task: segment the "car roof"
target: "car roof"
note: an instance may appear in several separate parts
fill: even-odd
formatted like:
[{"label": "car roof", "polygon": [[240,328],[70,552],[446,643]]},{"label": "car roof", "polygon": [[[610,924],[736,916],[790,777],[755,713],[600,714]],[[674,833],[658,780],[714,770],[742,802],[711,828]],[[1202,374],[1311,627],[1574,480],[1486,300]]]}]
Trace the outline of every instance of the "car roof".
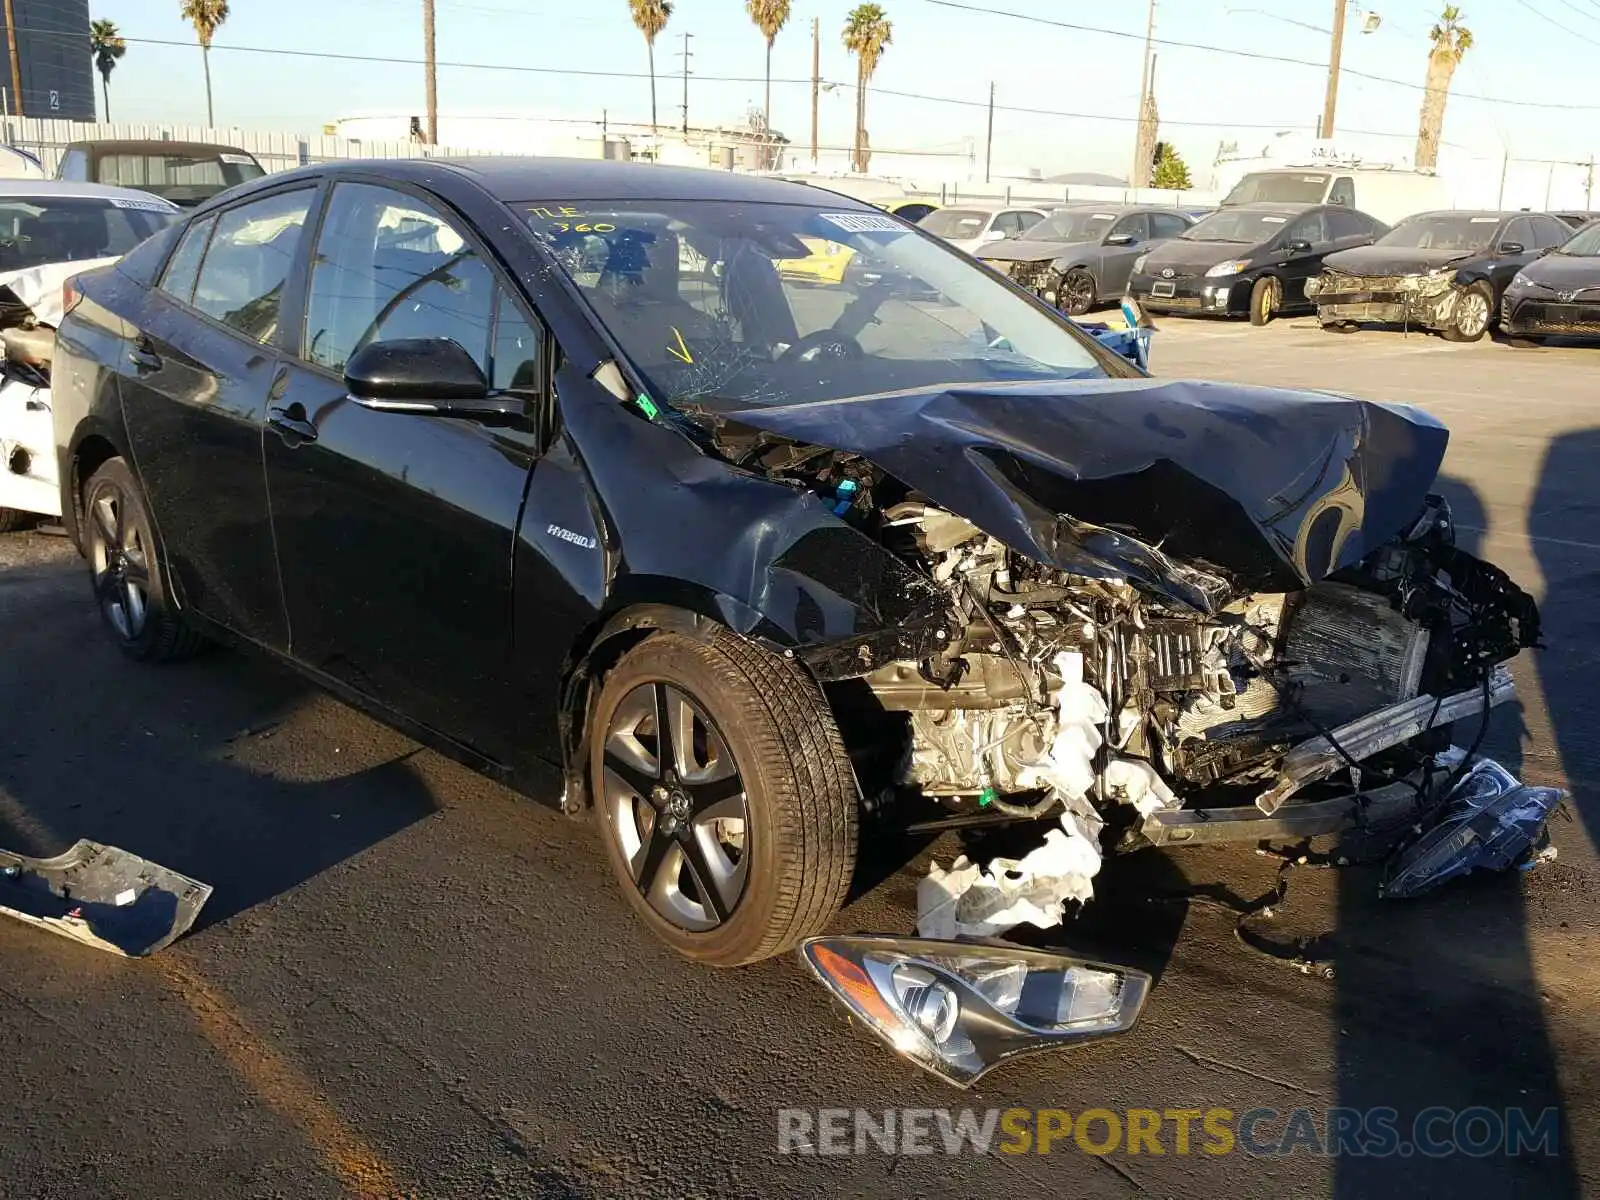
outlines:
[{"label": "car roof", "polygon": [[1431,210],[1417,213],[1405,218],[1407,222],[1427,218],[1458,217],[1478,218],[1483,217],[1492,217],[1503,220],[1519,216],[1538,215],[1550,215],[1541,212],[1536,214],[1519,210],[1483,210],[1448,209],[1444,210]]},{"label": "car roof", "polygon": [[1180,216],[1187,216],[1185,210],[1163,205],[1141,204],[1114,201],[1105,203],[1077,200],[1055,206],[1050,210],[1051,214],[1076,211],[1099,211],[1123,215],[1145,213],[1169,213]]},{"label": "car roof", "polygon": [[871,209],[870,204],[808,184],[705,168],[588,159],[483,156],[452,159],[400,160],[384,163],[384,168],[401,178],[421,179],[441,165],[471,178],[497,198],[509,204],[534,204],[547,200],[715,200],[759,203],[826,204],[855,209]]},{"label": "car roof", "polygon": [[50,197],[63,198],[86,198],[135,200],[145,205],[155,202],[170,203],[151,193],[138,189],[80,181],[65,181],[49,179],[0,179],[0,198]]},{"label": "car roof", "polygon": [[1047,214],[1056,206],[1043,206],[1025,203],[1011,203],[984,201],[954,202],[947,205],[941,210],[968,211],[995,213],[1010,211],[1023,211]]},{"label": "car roof", "polygon": [[67,143],[65,150],[90,150],[98,153],[113,152],[157,153],[168,152],[206,152],[248,154],[246,150],[228,144],[154,139],[91,139]]}]

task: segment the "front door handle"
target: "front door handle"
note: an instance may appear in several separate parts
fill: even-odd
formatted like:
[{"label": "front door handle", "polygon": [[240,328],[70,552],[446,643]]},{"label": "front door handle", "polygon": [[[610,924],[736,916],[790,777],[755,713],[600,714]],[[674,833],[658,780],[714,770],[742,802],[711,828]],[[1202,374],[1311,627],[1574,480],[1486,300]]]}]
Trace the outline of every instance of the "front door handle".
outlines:
[{"label": "front door handle", "polygon": [[269,424],[275,429],[286,444],[292,448],[304,442],[315,441],[319,435],[316,426],[309,421],[302,403],[294,402],[285,407],[274,407],[269,410]]}]

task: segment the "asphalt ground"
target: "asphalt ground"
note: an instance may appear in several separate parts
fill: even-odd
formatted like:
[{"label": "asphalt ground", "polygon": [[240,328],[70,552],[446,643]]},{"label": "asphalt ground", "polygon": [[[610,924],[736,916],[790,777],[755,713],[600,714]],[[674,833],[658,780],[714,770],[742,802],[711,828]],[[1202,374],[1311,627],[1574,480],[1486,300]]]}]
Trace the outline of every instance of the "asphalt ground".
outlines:
[{"label": "asphalt ground", "polygon": [[[1308,977],[1242,946],[1218,907],[1150,895],[1260,896],[1273,886],[1278,864],[1245,848],[1148,852],[1108,863],[1086,914],[1051,940],[1150,968],[1158,979],[1138,1027],[1125,1037],[1007,1064],[964,1094],[919,1073],[848,1023],[792,958],[727,973],[687,965],[653,942],[615,894],[591,826],[503,790],[310,689],[282,667],[232,652],[161,670],[126,663],[100,634],[81,566],[62,540],[38,533],[0,538],[0,845],[27,853],[56,853],[81,836],[111,842],[216,885],[192,935],[150,960],[121,959],[0,921],[0,1197],[634,1196],[1157,1195],[1593,1194],[1600,1186],[1600,947],[1595,839],[1600,832],[1600,453],[1600,348],[1517,349],[1376,331],[1337,337],[1289,320],[1270,327],[1164,320],[1152,351],[1157,373],[1325,388],[1415,402],[1453,427],[1446,479],[1462,535],[1541,598],[1550,649],[1516,661],[1522,711],[1500,710],[1485,747],[1531,780],[1573,789],[1572,819],[1551,824],[1559,857],[1529,873],[1464,880],[1414,902],[1378,900],[1376,867],[1290,871],[1290,898],[1260,932],[1285,944],[1307,937],[1337,965],[1333,981]],[[1351,1156],[1206,1152],[1199,1136],[1180,1154],[1170,1121],[1157,1144],[1093,1155],[1065,1136],[1048,1153],[779,1155],[778,1111],[904,1107],[1090,1110],[1276,1110],[1253,1130],[1257,1147],[1286,1137],[1299,1107],[1321,1126],[1331,1108],[1395,1108],[1401,1133],[1428,1107],[1561,1112],[1554,1153]],[[872,885],[838,918],[838,930],[910,930],[916,877],[949,840],[908,862],[895,846],[871,857]]]}]

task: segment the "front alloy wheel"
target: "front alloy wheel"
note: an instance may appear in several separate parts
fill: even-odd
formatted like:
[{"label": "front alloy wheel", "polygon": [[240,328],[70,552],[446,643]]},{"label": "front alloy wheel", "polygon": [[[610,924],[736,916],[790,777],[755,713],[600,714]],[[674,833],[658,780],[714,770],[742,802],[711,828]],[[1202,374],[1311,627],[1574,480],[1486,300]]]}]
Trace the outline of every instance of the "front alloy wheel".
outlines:
[{"label": "front alloy wheel", "polygon": [[631,907],[658,938],[689,959],[720,966],[738,966],[777,954],[822,931],[844,900],[854,871],[858,822],[858,793],[850,759],[822,688],[803,667],[725,629],[702,634],[657,631],[627,651],[606,675],[588,715],[586,746],[588,791],[611,869]]},{"label": "front alloy wheel", "polygon": [[1445,333],[1448,340],[1460,342],[1474,342],[1480,340],[1488,330],[1493,310],[1493,294],[1487,284],[1480,282],[1469,286],[1457,296],[1451,323],[1446,329]]},{"label": "front alloy wheel", "polygon": [[604,744],[604,806],[610,832],[622,852],[639,894],[664,919],[683,930],[709,931],[727,920],[739,903],[746,882],[746,841],[750,820],[743,780],[722,736],[700,706],[680,688],[661,681],[636,686],[614,710]]}]

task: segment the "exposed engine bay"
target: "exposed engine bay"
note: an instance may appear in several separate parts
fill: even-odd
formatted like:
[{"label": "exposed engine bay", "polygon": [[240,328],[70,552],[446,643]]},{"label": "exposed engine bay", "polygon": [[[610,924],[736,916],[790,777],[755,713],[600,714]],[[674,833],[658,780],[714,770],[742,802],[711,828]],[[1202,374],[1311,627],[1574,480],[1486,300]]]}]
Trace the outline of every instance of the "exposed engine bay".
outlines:
[{"label": "exposed engine bay", "polygon": [[875,664],[861,675],[884,710],[905,715],[909,737],[897,781],[953,810],[973,805],[1019,816],[1042,816],[1060,804],[1076,814],[1085,837],[1160,810],[1253,804],[1265,813],[1335,774],[1349,773],[1342,791],[1360,790],[1364,777],[1393,781],[1418,769],[1447,743],[1430,731],[1510,698],[1511,687],[1500,664],[1540,639],[1537,606],[1502,571],[1457,549],[1447,503],[1430,494],[1410,527],[1361,561],[1297,591],[1235,592],[1204,614],[1126,579],[1083,577],[1021,555],[971,522],[931,503],[855,455],[754,441],[752,459],[833,499],[834,509],[932,582],[946,596],[947,610],[930,656]]}]

